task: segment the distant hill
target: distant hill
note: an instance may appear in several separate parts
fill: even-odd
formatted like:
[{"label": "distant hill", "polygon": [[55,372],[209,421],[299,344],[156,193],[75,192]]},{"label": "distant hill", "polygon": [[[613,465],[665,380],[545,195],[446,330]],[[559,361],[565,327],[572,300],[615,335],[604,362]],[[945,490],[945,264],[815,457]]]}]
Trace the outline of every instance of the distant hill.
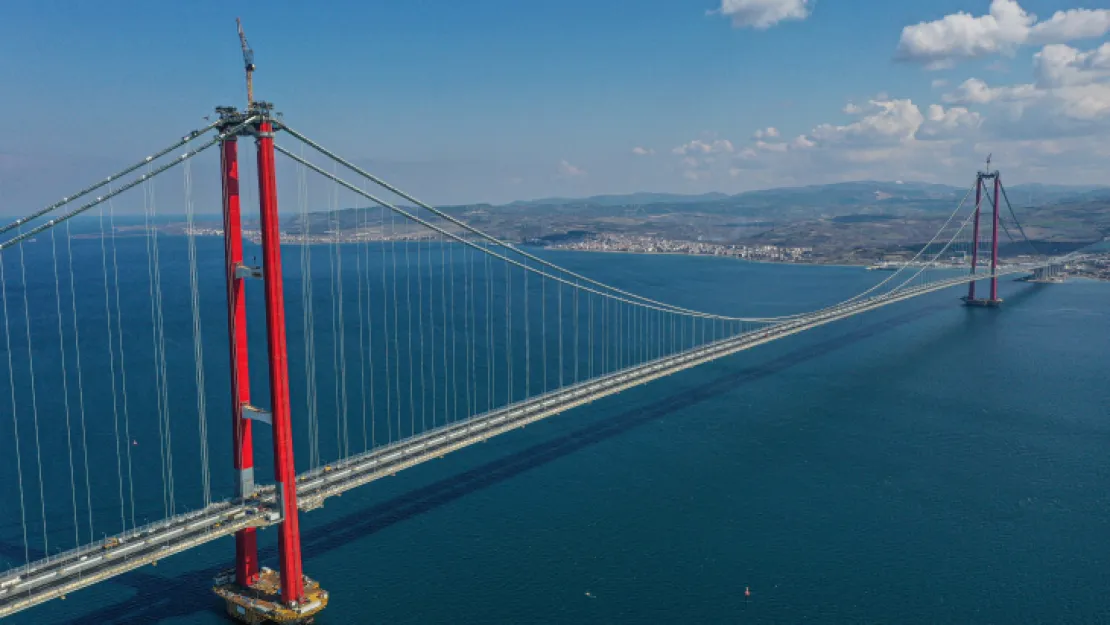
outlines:
[{"label": "distant hill", "polygon": [[[692,195],[647,192],[579,198],[546,198],[497,206],[482,204],[441,207],[445,212],[498,237],[516,241],[552,242],[604,233],[728,244],[752,243],[812,247],[833,254],[855,253],[852,250],[884,250],[916,245],[928,240],[968,191],[949,185],[915,182],[859,181],[842,183],[758,190],[731,195],[719,193]],[[1026,184],[1007,189],[1015,213],[1031,239],[1054,244],[1096,241],[1110,235],[1110,187]],[[378,228],[392,232],[392,226],[379,221],[380,212],[361,213],[351,209],[311,214],[307,230],[317,236],[337,229]],[[299,218],[288,218],[285,227],[295,234],[304,228]],[[1004,223],[1013,222],[1008,210],[1003,210]]]},{"label": "distant hill", "polygon": [[[626,194],[601,195],[579,198],[555,197],[516,201],[503,206],[508,207],[552,206],[578,207],[585,206],[613,207],[642,206],[656,204],[683,205],[707,205],[719,203],[729,206],[752,207],[786,201],[794,205],[828,206],[833,205],[858,205],[885,202],[893,204],[901,202],[946,201],[961,198],[967,189],[949,185],[919,182],[865,181],[848,182],[794,187],[786,187],[749,191],[732,195],[716,192],[701,194],[684,194],[641,192]],[[1064,201],[1103,200],[1110,199],[1110,186],[1084,185],[1051,185],[1032,183],[1015,185],[1007,188],[1011,202],[1023,205],[1042,205]]]},{"label": "distant hill", "polygon": [[859,181],[833,184],[778,188],[745,192],[733,195],[714,193],[691,195],[660,193],[637,193],[621,195],[606,195],[581,198],[546,198],[528,201],[518,201],[492,210],[536,210],[541,213],[556,212],[563,214],[579,212],[589,209],[599,215],[625,213],[630,207],[642,213],[655,214],[662,212],[724,214],[754,219],[796,220],[801,218],[830,217],[856,213],[901,215],[914,210],[930,212],[952,206],[952,202],[959,199],[964,191],[951,186],[916,182]]},{"label": "distant hill", "polygon": [[532,200],[511,202],[508,206],[555,205],[574,205],[579,204],[601,206],[625,206],[664,203],[675,204],[704,202],[720,200],[731,197],[727,194],[715,192],[693,195],[666,193],[638,192],[630,194],[614,195],[600,195],[581,198],[544,198]]},{"label": "distant hill", "polygon": [[1056,204],[1067,202],[1102,201],[1110,201],[1110,186],[1079,186],[1047,185],[1036,183],[1030,184],[1021,184],[1006,188],[1006,193],[1013,205],[1034,206]]}]

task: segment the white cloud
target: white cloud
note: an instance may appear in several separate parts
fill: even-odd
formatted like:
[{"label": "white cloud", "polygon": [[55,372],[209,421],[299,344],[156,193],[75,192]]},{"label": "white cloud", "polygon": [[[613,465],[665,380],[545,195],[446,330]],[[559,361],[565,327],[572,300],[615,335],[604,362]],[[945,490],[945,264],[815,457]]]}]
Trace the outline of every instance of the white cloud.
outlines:
[{"label": "white cloud", "polygon": [[931,87],[934,89],[942,88],[948,85],[948,81],[944,79],[935,79],[931,81]]},{"label": "white cloud", "polygon": [[1101,37],[1110,31],[1110,10],[1102,9],[1091,10],[1087,9],[1073,9],[1065,11],[1057,11],[1049,20],[1040,22],[1033,27],[1029,42],[1034,44],[1063,42],[1075,40]]},{"label": "white cloud", "polygon": [[576,177],[585,175],[586,171],[569,163],[567,160],[564,159],[559,162],[558,169],[560,175],[566,177]]},{"label": "white cloud", "polygon": [[802,20],[809,16],[813,0],[722,0],[719,9],[708,12],[730,18],[734,27],[750,27],[760,29],[765,29],[787,20]]},{"label": "white cloud", "polygon": [[780,136],[778,129],[774,127],[770,127],[763,129],[756,130],[753,136],[757,139],[770,138],[776,138]]},{"label": "white cloud", "polygon": [[1110,116],[1110,42],[1095,49],[1084,52],[1066,45],[1054,44],[1046,46],[1033,57],[1035,83],[993,86],[978,78],[968,79],[954,91],[943,96],[945,103],[965,105],[984,105],[1001,104],[1010,106],[1010,116],[1014,121],[1022,119],[1029,107],[1040,108],[1042,126],[1059,126],[1058,122],[1069,120],[1090,121]]},{"label": "white cloud", "polygon": [[645,156],[652,155],[655,153],[654,149],[637,146],[632,149],[632,154],[639,156]]},{"label": "white cloud", "polygon": [[846,106],[842,109],[845,114],[852,115],[857,115],[863,112],[863,108],[853,103],[850,102],[845,105]]},{"label": "white cloud", "polygon": [[788,143],[770,143],[760,140],[755,143],[756,148],[763,151],[778,152],[785,152],[788,148]]},{"label": "white cloud", "polygon": [[1100,37],[1110,31],[1110,10],[1104,9],[1091,10],[1077,9],[1056,12],[1050,19],[1038,22],[1037,17],[1023,9],[1016,0],[992,0],[988,14],[979,16],[963,12],[948,15],[938,20],[907,26],[903,29],[896,53],[898,59],[925,64],[930,70],[951,67],[958,60],[975,58],[995,54],[1011,54],[1018,46],[1051,43],[1061,43],[1078,39]]},{"label": "white cloud", "polygon": [[[705,181],[722,177],[726,173],[737,149],[732,142],[726,139],[696,139],[671,149],[672,153],[680,157],[678,161],[678,170],[684,178],[690,181]],[[746,148],[738,158],[747,158],[743,155],[752,150]]]},{"label": "white cloud", "polygon": [[798,172],[804,172],[808,183],[871,179],[949,182],[961,179],[981,165],[981,159],[990,151],[1011,181],[1056,181],[1064,184],[1105,182],[1105,164],[1110,158],[1110,43],[1087,50],[1052,44],[1034,56],[1034,82],[998,85],[974,78],[947,90],[941,99],[919,104],[909,99],[882,97],[829,113],[853,115],[842,125],[827,122],[793,138],[767,137],[765,128],[732,152],[715,152],[716,163],[707,163],[712,141],[692,142],[675,150],[686,163],[677,164],[674,175],[695,182],[687,183],[703,190],[729,184],[742,187],[798,184]]},{"label": "white cloud", "polygon": [[807,133],[788,140],[769,142],[757,137],[750,146],[743,149],[731,160],[730,177],[735,178],[742,172],[762,171],[761,178],[766,179],[775,171],[794,171],[800,166],[812,165],[831,171],[854,171],[856,177],[876,177],[873,172],[888,172],[879,177],[891,178],[902,174],[900,167],[908,167],[912,172],[923,168],[933,159],[949,159],[953,143],[978,132],[982,121],[980,114],[963,107],[946,108],[940,105],[929,106],[925,115],[910,99],[873,99],[865,105],[853,105],[848,110],[858,118],[846,125],[820,124]]},{"label": "white cloud", "polygon": [[1059,112],[1067,118],[1078,120],[1094,120],[1110,116],[1110,84],[1090,84],[1068,87],[1054,91]]},{"label": "white cloud", "polygon": [[947,103],[968,105],[973,104],[988,104],[994,102],[1013,102],[1034,99],[1042,95],[1033,84],[1023,84],[999,87],[991,87],[983,80],[976,78],[971,78],[962,83],[955,91],[942,96],[942,100]]},{"label": "white cloud", "polygon": [[816,146],[816,143],[808,138],[804,135],[798,135],[791,143],[791,148],[796,149],[806,149],[811,148]]},{"label": "white cloud", "polygon": [[960,107],[953,107],[946,110],[943,106],[936,104],[932,104],[927,108],[926,120],[929,122],[936,122],[949,127],[955,127],[961,125],[973,126],[978,124],[981,116],[977,113],[972,113],[968,109]]},{"label": "white cloud", "polygon": [[972,58],[1011,50],[1025,41],[1036,18],[1023,10],[1015,0],[992,0],[989,15],[977,16],[962,12],[948,15],[939,20],[904,27],[897,49],[897,57],[906,60],[925,63],[935,69],[950,66],[955,58]]},{"label": "white cloud", "polygon": [[711,141],[693,140],[683,145],[673,148],[672,153],[680,155],[703,155],[734,152],[734,146],[730,141],[721,139]]},{"label": "white cloud", "polygon": [[810,135],[818,143],[854,142],[859,143],[894,143],[912,139],[924,120],[922,113],[910,100],[872,100],[869,104],[870,113],[850,124],[841,126],[828,124],[822,124],[814,128]]},{"label": "white cloud", "polygon": [[937,139],[963,136],[972,130],[979,128],[983,121],[980,114],[963,107],[954,107],[947,109],[937,104],[932,104],[927,108],[926,120],[918,130],[918,135],[922,138]]},{"label": "white cloud", "polygon": [[1048,88],[1092,83],[1110,77],[1110,41],[1095,49],[1084,53],[1069,46],[1056,44],[1046,46],[1034,56],[1034,68],[1038,86]]}]

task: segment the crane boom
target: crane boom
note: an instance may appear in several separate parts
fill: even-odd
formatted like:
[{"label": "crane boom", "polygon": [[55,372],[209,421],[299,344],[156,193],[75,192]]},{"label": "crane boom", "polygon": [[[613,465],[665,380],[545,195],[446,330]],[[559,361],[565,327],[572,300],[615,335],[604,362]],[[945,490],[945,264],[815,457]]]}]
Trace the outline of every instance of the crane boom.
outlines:
[{"label": "crane boom", "polygon": [[240,19],[236,19],[238,30],[238,34],[240,39],[246,76],[246,80],[248,103],[248,109],[253,105],[253,91],[252,78],[255,68],[253,51],[248,44]]}]

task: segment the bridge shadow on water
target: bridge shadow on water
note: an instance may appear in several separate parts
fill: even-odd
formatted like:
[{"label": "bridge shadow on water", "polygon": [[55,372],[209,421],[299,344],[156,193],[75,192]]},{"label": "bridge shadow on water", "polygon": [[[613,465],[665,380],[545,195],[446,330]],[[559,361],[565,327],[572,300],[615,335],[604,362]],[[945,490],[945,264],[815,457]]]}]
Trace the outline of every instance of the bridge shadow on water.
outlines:
[{"label": "bridge shadow on water", "polygon": [[[372,534],[558,459],[680,410],[684,409],[866,339],[950,308],[954,304],[946,302],[933,304],[874,323],[785,354],[762,364],[719,376],[650,405],[628,409],[615,416],[538,444],[307,530],[301,537],[306,558],[341,548],[352,541]],[[216,573],[230,565],[230,558],[227,564],[191,572],[171,578],[150,574],[147,569],[131,572],[111,582],[133,588],[136,593],[127,599],[68,621],[80,625],[97,625],[113,622],[140,623],[169,618],[182,618],[206,612],[222,616],[222,605],[206,591]],[[260,558],[270,561],[277,559],[276,548],[261,549]],[[1009,299],[1014,303],[1033,294],[1038,289],[1024,289]],[[0,553],[14,549],[13,545],[2,545]]]}]

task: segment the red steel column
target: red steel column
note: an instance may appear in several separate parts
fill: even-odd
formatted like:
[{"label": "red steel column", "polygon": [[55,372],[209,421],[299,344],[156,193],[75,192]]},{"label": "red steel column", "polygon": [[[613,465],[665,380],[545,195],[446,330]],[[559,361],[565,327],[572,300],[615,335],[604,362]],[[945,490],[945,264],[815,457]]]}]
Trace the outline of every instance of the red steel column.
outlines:
[{"label": "red steel column", "polygon": [[993,213],[992,242],[991,271],[992,275],[990,289],[990,300],[994,301],[998,301],[998,284],[997,275],[998,241],[999,216],[1000,174],[996,173],[994,179]]},{"label": "red steel column", "polygon": [[282,601],[288,604],[304,599],[298,513],[291,427],[286,336],[274,151],[271,121],[265,120],[258,125],[257,151],[261,230],[264,264],[264,275],[274,456],[277,500],[282,516],[278,531]]},{"label": "red steel column", "polygon": [[[971,266],[971,276],[975,275],[978,257],[979,234],[980,212],[981,200],[982,180],[982,176],[977,176],[975,207],[974,225],[973,230],[973,242]],[[969,284],[967,300],[970,301],[975,299],[975,281],[971,281]]]},{"label": "red steel column", "polygon": [[[237,144],[236,137],[230,137],[221,144],[221,169],[223,188],[223,207],[231,378],[233,441],[233,463],[237,476],[236,494],[240,499],[249,496],[253,490],[253,453],[251,420],[243,418],[242,406],[250,402],[250,385],[247,342],[244,278],[236,277],[236,268],[243,260]],[[248,586],[257,579],[259,569],[255,528],[246,528],[236,533],[236,582],[242,586]]]}]

